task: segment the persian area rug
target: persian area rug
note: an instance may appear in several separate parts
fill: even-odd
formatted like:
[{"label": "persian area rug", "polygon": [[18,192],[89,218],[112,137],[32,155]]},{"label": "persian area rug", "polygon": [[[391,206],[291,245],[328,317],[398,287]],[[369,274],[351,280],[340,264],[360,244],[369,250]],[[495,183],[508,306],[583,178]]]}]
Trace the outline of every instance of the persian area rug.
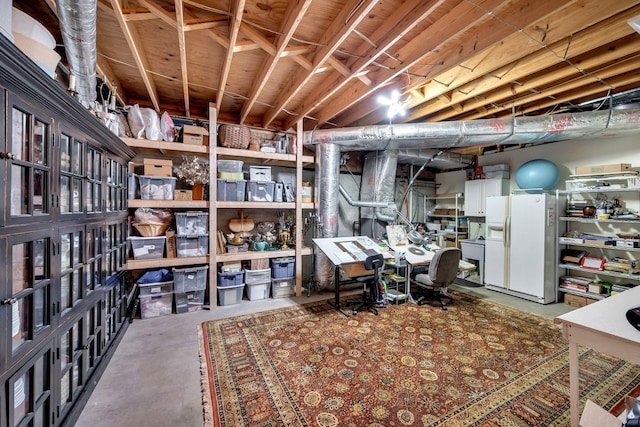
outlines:
[{"label": "persian area rug", "polygon": [[[210,426],[478,426],[565,426],[569,424],[569,392],[568,347],[558,326],[551,320],[465,294],[452,292],[457,300],[446,312],[435,306],[406,304],[381,309],[379,317],[367,312],[347,318],[323,302],[202,323],[200,332],[205,408],[205,425]],[[587,397],[609,411],[640,385],[640,368],[581,347],[580,382],[582,405]]]}]

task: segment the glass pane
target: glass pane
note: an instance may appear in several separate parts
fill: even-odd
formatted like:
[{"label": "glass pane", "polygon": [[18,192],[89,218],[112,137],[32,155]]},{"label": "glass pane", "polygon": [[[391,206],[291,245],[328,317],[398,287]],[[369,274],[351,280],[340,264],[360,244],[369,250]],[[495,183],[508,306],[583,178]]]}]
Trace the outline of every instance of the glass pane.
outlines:
[{"label": "glass pane", "polygon": [[83,260],[81,256],[82,252],[82,231],[75,231],[72,236],[73,241],[72,246],[73,261],[72,261],[74,265],[81,263]]},{"label": "glass pane", "polygon": [[33,163],[41,165],[47,164],[47,157],[46,146],[48,131],[48,125],[40,121],[36,120],[34,128],[34,132]]},{"label": "glass pane", "polygon": [[66,406],[70,399],[70,371],[67,371],[63,376],[61,380],[60,386],[61,400],[61,405],[63,408]]},{"label": "glass pane", "polygon": [[77,351],[82,348],[82,337],[80,333],[82,320],[81,320],[74,324],[74,325],[72,329],[73,343],[74,341],[73,352]]},{"label": "glass pane", "polygon": [[48,364],[48,353],[44,355],[35,363],[33,371],[34,379],[34,400],[37,401],[42,394],[49,389],[48,384],[49,384],[48,377],[49,373]]},{"label": "glass pane", "polygon": [[71,171],[71,150],[70,145],[71,141],[69,136],[62,134],[60,138],[60,148],[61,146],[60,162],[61,170],[67,172]]},{"label": "glass pane", "polygon": [[21,377],[17,378],[13,385],[13,396],[14,406],[13,410],[14,416],[14,426],[17,426],[27,413],[31,412],[31,403],[29,398],[30,392],[29,388],[30,384],[30,371],[26,371]]},{"label": "glass pane", "polygon": [[93,195],[94,186],[92,182],[88,181],[86,183],[86,196],[85,201],[86,199],[87,212],[93,212],[94,210],[93,202],[94,200],[94,193]]},{"label": "glass pane", "polygon": [[60,355],[61,353],[60,360],[60,368],[63,372],[67,366],[71,363],[72,359],[72,355],[71,342],[72,338],[71,333],[71,329],[61,336],[61,340]]},{"label": "glass pane", "polygon": [[21,291],[30,287],[31,282],[30,267],[30,258],[29,243],[13,244],[12,251],[12,295],[14,295]]},{"label": "glass pane", "polygon": [[29,115],[19,110],[14,108],[12,115],[12,144],[10,148],[10,152],[15,155],[16,159],[26,161],[30,160],[29,155]]},{"label": "glass pane", "polygon": [[14,164],[11,168],[11,207],[10,209],[11,215],[23,215],[29,213],[28,206],[29,183],[28,178],[28,169]]},{"label": "glass pane", "polygon": [[102,210],[102,185],[100,184],[94,184],[94,212],[98,212]]},{"label": "glass pane", "polygon": [[33,426],[36,427],[45,427],[50,425],[48,416],[49,412],[49,397],[48,399],[42,403],[37,409],[34,417]]},{"label": "glass pane", "polygon": [[72,193],[71,191],[72,198],[72,212],[81,212],[82,210],[81,202],[82,192],[82,180],[78,179],[73,179],[72,184]]},{"label": "glass pane", "polygon": [[95,272],[94,274],[95,268],[95,262],[91,262],[86,265],[85,270],[85,284],[87,292],[87,294],[95,288]]},{"label": "glass pane", "polygon": [[82,359],[80,359],[75,362],[74,363],[72,371],[73,387],[74,390],[76,390],[81,386],[82,382],[81,369]]},{"label": "glass pane", "polygon": [[60,211],[63,213],[69,212],[71,204],[71,195],[70,178],[66,176],[61,176],[60,178],[61,182],[60,187]]},{"label": "glass pane", "polygon": [[72,264],[71,251],[71,234],[62,234],[61,237],[61,269],[63,270],[71,268]]},{"label": "glass pane", "polygon": [[44,213],[48,212],[48,205],[44,201],[46,200],[47,190],[47,172],[40,170],[36,169],[34,172],[34,181],[33,204],[33,210],[34,214]]},{"label": "glass pane", "polygon": [[25,297],[18,300],[12,304],[12,349],[15,350],[28,340],[29,336],[29,298]]},{"label": "glass pane", "polygon": [[33,242],[34,270],[34,277],[35,281],[39,281],[47,279],[50,277],[48,266],[49,257],[48,248],[48,239],[38,239]]},{"label": "glass pane", "polygon": [[71,279],[70,274],[66,274],[61,277],[61,305],[63,310],[72,307],[71,294],[72,296],[71,287]]},{"label": "glass pane", "polygon": [[102,180],[102,154],[98,152],[95,152],[94,161],[94,179],[100,181]]},{"label": "glass pane", "polygon": [[72,172],[77,175],[82,174],[82,164],[83,156],[82,143],[74,140],[73,147],[73,153],[72,157],[73,161],[72,166]]},{"label": "glass pane", "polygon": [[48,305],[48,300],[46,290],[48,288],[41,288],[34,290],[34,325],[36,331],[41,328],[45,326],[46,316],[46,312]]},{"label": "glass pane", "polygon": [[72,275],[73,287],[72,289],[73,295],[72,294],[73,302],[74,303],[82,298],[82,280],[81,282],[82,275],[82,271],[81,269],[73,272]]}]

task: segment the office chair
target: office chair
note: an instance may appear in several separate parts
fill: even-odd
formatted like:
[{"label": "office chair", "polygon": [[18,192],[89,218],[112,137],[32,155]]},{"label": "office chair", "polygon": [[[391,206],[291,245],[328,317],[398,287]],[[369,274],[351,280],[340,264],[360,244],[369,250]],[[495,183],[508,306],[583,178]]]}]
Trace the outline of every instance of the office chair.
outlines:
[{"label": "office chair", "polygon": [[427,298],[431,298],[440,302],[443,310],[447,310],[447,301],[450,305],[454,302],[453,298],[447,295],[447,287],[453,283],[458,273],[459,263],[461,256],[461,251],[457,248],[447,248],[441,250],[435,254],[429,266],[428,273],[416,274],[415,279],[416,283],[427,289],[427,293],[417,299],[418,306],[427,302]]},{"label": "office chair", "polygon": [[378,311],[376,307],[380,307],[379,276],[380,271],[384,264],[384,259],[382,254],[377,253],[374,255],[370,255],[365,259],[364,264],[365,269],[374,271],[375,272],[371,275],[356,277],[355,280],[359,282],[363,283],[363,288],[362,299],[358,300],[351,300],[347,302],[357,304],[353,309],[353,314],[356,315],[360,308],[365,307],[370,311],[376,315],[378,315]]}]

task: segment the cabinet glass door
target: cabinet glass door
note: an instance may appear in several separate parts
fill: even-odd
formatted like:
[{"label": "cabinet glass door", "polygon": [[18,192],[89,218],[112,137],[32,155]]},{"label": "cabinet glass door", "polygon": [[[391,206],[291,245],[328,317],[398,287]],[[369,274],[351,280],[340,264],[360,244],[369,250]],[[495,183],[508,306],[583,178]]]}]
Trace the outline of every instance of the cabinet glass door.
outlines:
[{"label": "cabinet glass door", "polygon": [[59,382],[60,388],[59,399],[59,417],[64,418],[71,408],[73,403],[79,394],[86,381],[86,372],[85,319],[84,317],[73,323],[72,327],[60,336],[60,373]]},{"label": "cabinet glass door", "polygon": [[102,199],[103,201],[103,162],[102,164],[103,155],[101,151],[91,147],[87,147],[87,157],[86,166],[87,170],[86,175],[86,197],[87,213],[97,213],[102,212],[103,206]]},{"label": "cabinet glass door", "polygon": [[107,211],[113,212],[126,210],[127,185],[126,181],[127,177],[127,168],[124,162],[120,162],[117,160],[111,158],[107,160],[108,167],[107,184]]},{"label": "cabinet glass door", "polygon": [[27,363],[7,381],[7,415],[3,414],[0,424],[14,427],[21,426],[43,427],[53,425],[54,421],[51,417],[51,398],[52,394],[51,385],[51,371],[53,352],[49,346]]},{"label": "cabinet glass door", "polygon": [[10,98],[13,102],[8,112],[8,122],[10,126],[8,130],[7,150],[5,154],[8,159],[7,164],[8,171],[7,178],[8,197],[7,202],[7,224],[21,224],[50,219],[51,191],[50,183],[51,173],[51,141],[52,137],[51,120],[37,115],[30,109],[20,103],[15,98]]},{"label": "cabinet glass door", "polygon": [[100,225],[93,225],[91,226],[87,226],[86,235],[86,242],[85,285],[87,294],[100,287],[103,279],[102,275],[103,253],[102,239],[103,227]]},{"label": "cabinet glass door", "polygon": [[66,215],[84,213],[83,195],[84,190],[84,161],[85,163],[84,150],[85,146],[83,142],[71,136],[63,131],[60,135],[60,168],[59,207],[61,214]]},{"label": "cabinet glass door", "polygon": [[84,282],[85,278],[84,267],[84,250],[86,242],[85,237],[84,226],[77,226],[79,227],[67,228],[60,230],[60,286],[59,293],[61,314],[65,315],[77,303],[84,298]]},{"label": "cabinet glass door", "polygon": [[6,349],[9,360],[16,360],[23,356],[37,341],[37,337],[46,328],[52,324],[51,295],[51,239],[46,232],[39,232],[9,237],[8,254],[7,288],[6,294],[10,303],[10,322],[6,327],[11,339],[10,349]]}]

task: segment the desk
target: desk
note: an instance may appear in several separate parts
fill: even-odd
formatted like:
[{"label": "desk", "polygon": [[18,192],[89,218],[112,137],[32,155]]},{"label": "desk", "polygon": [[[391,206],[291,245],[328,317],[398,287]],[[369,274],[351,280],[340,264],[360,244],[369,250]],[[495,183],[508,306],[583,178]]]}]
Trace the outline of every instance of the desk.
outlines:
[{"label": "desk", "polygon": [[562,324],[563,337],[569,341],[570,398],[570,405],[571,427],[579,427],[579,371],[578,346],[582,345],[627,361],[631,363],[640,365],[640,332],[631,326],[625,316],[627,309],[640,304],[640,285],[622,293],[577,309],[556,318],[554,322]]},{"label": "desk", "polygon": [[312,240],[318,247],[329,259],[335,267],[335,280],[334,284],[335,296],[335,300],[328,303],[349,318],[349,314],[341,308],[339,299],[340,271],[342,265],[351,264],[363,263],[367,256],[365,250],[372,250],[383,255],[386,258],[394,258],[388,251],[384,251],[377,243],[367,236],[353,236],[349,237],[317,238]]}]

